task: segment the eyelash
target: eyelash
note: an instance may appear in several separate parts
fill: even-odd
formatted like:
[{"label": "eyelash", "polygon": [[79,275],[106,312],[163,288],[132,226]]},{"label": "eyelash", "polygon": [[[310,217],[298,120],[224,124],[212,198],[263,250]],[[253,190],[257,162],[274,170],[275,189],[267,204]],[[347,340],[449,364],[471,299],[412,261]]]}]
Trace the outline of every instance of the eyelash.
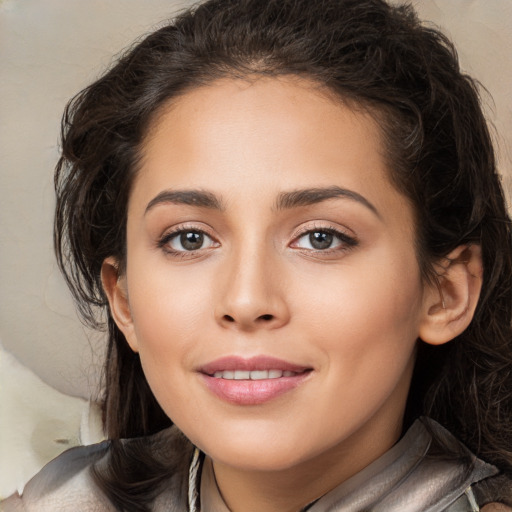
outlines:
[{"label": "eyelash", "polygon": [[202,228],[197,228],[193,226],[187,227],[180,226],[164,234],[158,241],[157,246],[171,256],[182,258],[193,257],[200,251],[204,251],[206,249],[202,248],[195,250],[179,250],[173,249],[169,244],[175,239],[186,233],[194,233],[205,236],[211,240],[213,245],[219,245],[215,238]]},{"label": "eyelash", "polygon": [[[324,226],[306,227],[295,236],[289,246],[308,254],[314,253],[327,255],[332,253],[345,252],[355,247],[359,244],[358,240],[354,237],[348,235],[344,232],[331,226],[327,227]],[[164,234],[158,241],[157,246],[171,256],[183,258],[194,257],[200,252],[211,248],[211,246],[207,248],[201,248],[194,250],[179,250],[173,249],[170,245],[171,242],[186,233],[195,233],[206,237],[211,240],[212,246],[218,246],[219,242],[204,229],[191,226],[184,227],[180,226]],[[314,233],[328,234],[338,240],[340,246],[321,249],[294,247],[301,239],[307,236],[311,236]]]},{"label": "eyelash", "polygon": [[291,245],[295,244],[304,237],[310,236],[314,233],[322,233],[331,235],[339,241],[339,247],[331,247],[324,249],[306,249],[297,247],[297,249],[309,254],[314,253],[320,255],[324,254],[325,255],[341,252],[345,252],[357,246],[359,242],[356,238],[338,229],[331,226],[318,226],[310,227],[308,226],[302,230],[295,236]]}]

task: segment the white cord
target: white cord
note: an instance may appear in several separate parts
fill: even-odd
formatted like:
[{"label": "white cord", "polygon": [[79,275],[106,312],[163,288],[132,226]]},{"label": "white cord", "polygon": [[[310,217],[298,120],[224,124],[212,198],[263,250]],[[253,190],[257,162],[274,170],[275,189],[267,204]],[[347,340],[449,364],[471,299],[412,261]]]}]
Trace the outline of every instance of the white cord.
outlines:
[{"label": "white cord", "polygon": [[195,448],[192,460],[189,469],[188,494],[188,508],[189,512],[200,512],[197,507],[198,497],[198,490],[197,486],[198,474],[200,458],[200,454],[199,449]]},{"label": "white cord", "polygon": [[471,507],[471,512],[480,512],[480,509],[477,503],[473,492],[471,487],[468,487],[468,489],[466,489],[465,493],[472,508]]}]

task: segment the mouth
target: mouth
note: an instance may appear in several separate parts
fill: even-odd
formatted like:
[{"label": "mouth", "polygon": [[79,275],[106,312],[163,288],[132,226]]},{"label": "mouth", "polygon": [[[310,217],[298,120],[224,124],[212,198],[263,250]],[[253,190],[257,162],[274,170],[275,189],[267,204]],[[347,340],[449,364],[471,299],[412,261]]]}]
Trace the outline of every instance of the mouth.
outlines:
[{"label": "mouth", "polygon": [[270,369],[272,370],[255,370],[251,371],[239,370],[230,371],[232,370],[216,371],[213,375],[214,378],[219,378],[229,380],[257,380],[276,379],[284,377],[293,377],[300,374],[292,371],[286,370]]},{"label": "mouth", "polygon": [[244,358],[233,356],[216,360],[200,368],[199,372],[208,389],[216,396],[224,401],[237,405],[259,405],[272,400],[294,389],[307,380],[314,368],[298,365],[272,357],[260,356],[249,358]]}]

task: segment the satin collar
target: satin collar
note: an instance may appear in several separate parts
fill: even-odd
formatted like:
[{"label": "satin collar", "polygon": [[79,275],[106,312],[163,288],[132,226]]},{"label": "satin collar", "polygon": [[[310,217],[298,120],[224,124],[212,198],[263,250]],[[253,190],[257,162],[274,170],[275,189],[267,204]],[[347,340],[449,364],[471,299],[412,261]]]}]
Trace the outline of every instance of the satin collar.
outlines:
[{"label": "satin collar", "polygon": [[[467,488],[473,483],[498,473],[496,468],[476,458],[447,431],[433,420],[423,418],[414,423],[403,437],[387,452],[361,471],[329,492],[307,508],[308,512],[332,512],[336,511],[351,512],[369,511],[374,512],[434,512],[443,511],[464,494]],[[201,469],[200,500],[202,512],[230,512],[219,491],[210,458],[205,458]],[[446,445],[457,446],[465,457],[457,459],[433,456],[433,452],[439,449],[429,431],[434,431],[436,438]],[[471,461],[469,466],[463,459]]]}]

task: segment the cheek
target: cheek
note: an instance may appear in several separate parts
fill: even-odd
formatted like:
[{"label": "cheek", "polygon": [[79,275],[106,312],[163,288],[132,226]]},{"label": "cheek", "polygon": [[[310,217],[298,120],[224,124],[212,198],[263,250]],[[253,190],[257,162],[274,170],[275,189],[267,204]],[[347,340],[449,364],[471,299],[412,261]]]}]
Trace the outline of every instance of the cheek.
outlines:
[{"label": "cheek", "polygon": [[[184,324],[191,328],[198,324],[197,320],[203,312],[205,303],[209,302],[209,288],[204,271],[185,266],[181,268],[171,264],[161,254],[151,259],[132,257],[133,266],[127,269],[129,300],[135,327],[141,331],[156,329],[157,325],[166,326],[166,330],[181,330]],[[138,263],[137,259],[143,259],[146,261]]]},{"label": "cheek", "polygon": [[[205,316],[211,303],[210,289],[200,272],[171,271],[165,260],[148,265],[138,266],[134,257],[133,273],[127,268],[129,301],[139,353],[147,376],[150,381],[156,377],[167,378],[174,375],[186,366],[191,347],[197,346],[197,340],[204,337]],[[169,371],[175,365],[175,370]]]},{"label": "cheek", "polygon": [[196,287],[193,283],[182,280],[153,265],[151,271],[134,276],[130,284],[136,293],[130,293],[130,304],[139,353],[143,370],[149,385],[155,397],[168,416],[174,421],[185,416],[192,422],[201,422],[201,411],[190,397],[190,389],[189,384],[191,364],[190,360],[199,339],[204,339],[204,309],[209,300],[205,295],[206,287]]},{"label": "cheek", "polygon": [[377,378],[382,385],[389,384],[398,379],[409,363],[416,345],[423,293],[419,271],[414,254],[407,257],[399,256],[394,252],[380,251],[365,261],[357,260],[357,264],[348,264],[327,276],[311,275],[302,281],[300,290],[296,290],[292,296],[302,297],[296,304],[299,319],[310,340],[314,339],[327,364],[339,369],[328,378],[342,375],[350,385],[359,385],[371,393]]},{"label": "cheek", "polygon": [[400,257],[385,248],[367,255],[351,259],[339,266],[328,270],[311,268],[309,272],[304,272],[300,280],[295,283],[296,289],[289,294],[301,316],[309,317],[310,326],[320,334],[340,325],[339,336],[354,339],[365,333],[376,332],[384,333],[416,331],[422,302],[423,290],[419,269],[414,254]]}]

